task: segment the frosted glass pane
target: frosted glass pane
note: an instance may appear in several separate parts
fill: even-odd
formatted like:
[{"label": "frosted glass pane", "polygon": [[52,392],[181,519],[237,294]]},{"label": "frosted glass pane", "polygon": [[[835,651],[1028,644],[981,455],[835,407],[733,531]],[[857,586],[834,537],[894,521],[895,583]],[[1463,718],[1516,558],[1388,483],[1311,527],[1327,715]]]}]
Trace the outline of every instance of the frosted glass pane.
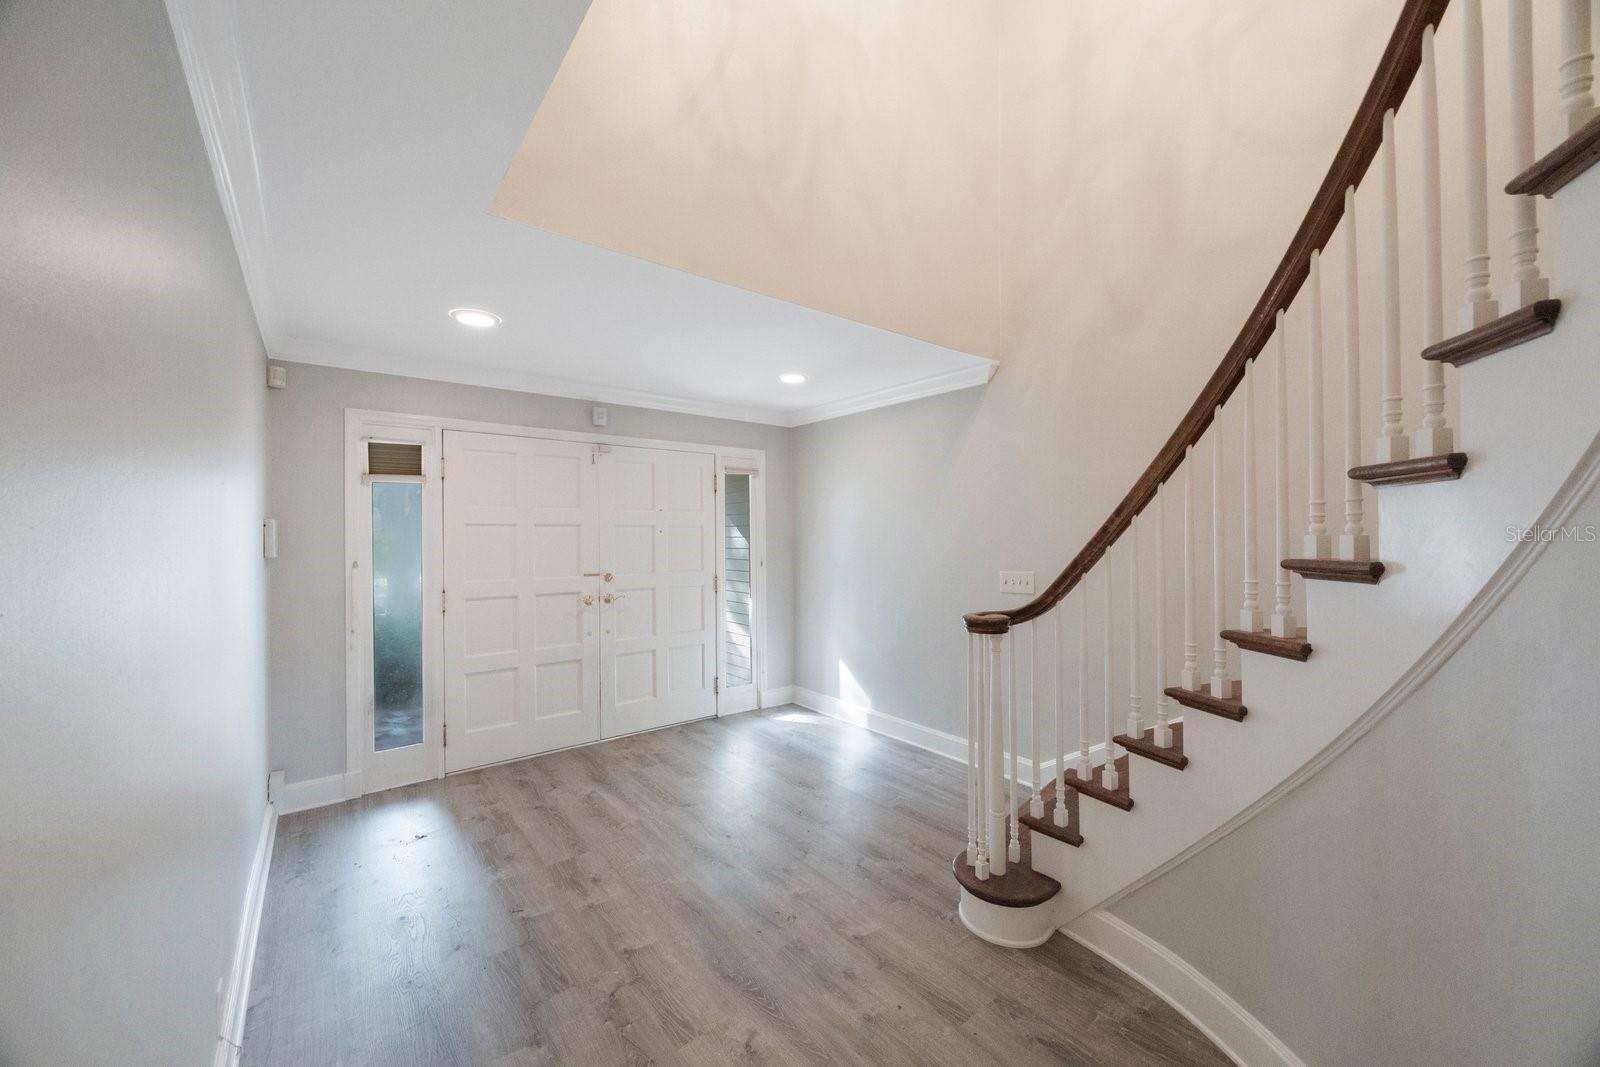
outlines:
[{"label": "frosted glass pane", "polygon": [[751,562],[750,487],[748,475],[728,474],[725,479],[726,526],[723,532],[724,582],[723,610],[725,639],[725,688],[749,686],[753,682],[751,637],[753,613]]},{"label": "frosted glass pane", "polygon": [[372,482],[373,588],[374,748],[381,751],[423,743],[422,622],[421,483]]}]

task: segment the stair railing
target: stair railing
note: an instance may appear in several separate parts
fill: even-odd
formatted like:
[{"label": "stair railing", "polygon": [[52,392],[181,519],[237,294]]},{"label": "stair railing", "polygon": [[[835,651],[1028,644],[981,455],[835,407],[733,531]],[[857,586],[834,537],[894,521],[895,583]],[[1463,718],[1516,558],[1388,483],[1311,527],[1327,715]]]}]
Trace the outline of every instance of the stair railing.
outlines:
[{"label": "stair railing", "polygon": [[[964,860],[979,880],[1005,875],[1029,850],[1021,826],[1069,831],[1068,788],[1113,800],[1128,787],[1121,741],[1171,750],[1181,735],[1169,699],[1209,701],[1224,711],[1240,699],[1239,681],[1230,668],[1229,643],[1304,642],[1290,577],[1331,561],[1369,563],[1373,548],[1365,486],[1457,476],[1467,457],[1457,452],[1443,357],[1428,350],[1445,339],[1445,282],[1436,33],[1450,0],[1407,0],[1359,107],[1298,229],[1239,333],[1173,432],[1112,512],[1049,586],[1022,606],[968,614],[968,839]],[[1451,284],[1460,292],[1459,330],[1487,330],[1548,304],[1549,282],[1540,271],[1534,196],[1506,194],[1506,283],[1497,302],[1490,285],[1488,150],[1483,0],[1460,0],[1449,30],[1458,38],[1460,79],[1463,270]],[[1509,179],[1534,160],[1534,53],[1531,0],[1504,0],[1507,115],[1502,165]],[[1322,258],[1342,225],[1344,233],[1332,254],[1339,260],[1343,397],[1335,399],[1338,477],[1344,478],[1343,521],[1336,537],[1328,522]],[[1560,0],[1559,117],[1562,137],[1594,118],[1590,0]],[[1405,238],[1420,245],[1420,291],[1408,294],[1402,267],[1396,112],[1410,99],[1406,140],[1416,140],[1419,220]],[[1181,471],[1181,684],[1168,688],[1167,482]],[[1406,433],[1402,316],[1408,295],[1421,311],[1418,329],[1425,355],[1418,425]],[[1257,465],[1265,457],[1273,467],[1272,606],[1269,614],[1261,603]],[[1377,336],[1379,424],[1370,465],[1362,466],[1362,329]],[[1209,667],[1199,662],[1197,543],[1210,525],[1212,654]],[[1289,426],[1291,374],[1302,375],[1305,415],[1302,478],[1295,477]],[[1256,360],[1271,342],[1271,440],[1257,433]],[[1378,205],[1376,263],[1362,260],[1357,239],[1357,192]],[[1127,661],[1114,662],[1115,569],[1125,574]],[[1243,578],[1237,630],[1227,627],[1229,551],[1239,552]],[[1363,322],[1360,304],[1362,277],[1376,277],[1381,303],[1377,322]],[[1302,559],[1289,559],[1294,541],[1291,492],[1305,500]],[[1115,673],[1127,680],[1126,734],[1116,734]],[[1237,446],[1242,508],[1228,508],[1228,465]],[[1093,652],[1100,653],[1099,715],[1094,716],[1089,671]],[[1211,522],[1195,521],[1196,483],[1207,484]],[[1141,586],[1140,540],[1154,564],[1154,588]],[[1140,676],[1153,680],[1151,723],[1146,721]],[[1030,758],[1023,760],[1017,728],[1028,719]],[[1046,755],[1040,711],[1056,742]]]}]

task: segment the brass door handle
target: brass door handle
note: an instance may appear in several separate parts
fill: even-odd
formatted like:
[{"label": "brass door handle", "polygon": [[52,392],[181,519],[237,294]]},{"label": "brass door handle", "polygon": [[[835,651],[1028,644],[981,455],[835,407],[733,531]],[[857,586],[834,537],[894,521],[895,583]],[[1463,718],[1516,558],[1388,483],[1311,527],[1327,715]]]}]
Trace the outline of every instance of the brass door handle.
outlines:
[{"label": "brass door handle", "polygon": [[590,606],[594,604],[596,598],[592,595],[582,595],[581,600],[582,604],[586,606]]},{"label": "brass door handle", "polygon": [[602,603],[609,604],[622,599],[625,599],[626,594],[613,594],[607,593],[602,595]]}]

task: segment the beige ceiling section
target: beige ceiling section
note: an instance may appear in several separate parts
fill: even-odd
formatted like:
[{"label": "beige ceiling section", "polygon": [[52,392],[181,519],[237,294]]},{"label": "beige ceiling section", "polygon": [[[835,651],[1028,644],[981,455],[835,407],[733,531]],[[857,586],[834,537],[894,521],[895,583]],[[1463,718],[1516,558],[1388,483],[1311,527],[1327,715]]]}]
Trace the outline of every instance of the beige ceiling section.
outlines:
[{"label": "beige ceiling section", "polygon": [[492,211],[505,218],[968,353],[993,357],[998,347],[997,32],[992,6],[982,0],[882,0],[595,0],[495,197]]}]

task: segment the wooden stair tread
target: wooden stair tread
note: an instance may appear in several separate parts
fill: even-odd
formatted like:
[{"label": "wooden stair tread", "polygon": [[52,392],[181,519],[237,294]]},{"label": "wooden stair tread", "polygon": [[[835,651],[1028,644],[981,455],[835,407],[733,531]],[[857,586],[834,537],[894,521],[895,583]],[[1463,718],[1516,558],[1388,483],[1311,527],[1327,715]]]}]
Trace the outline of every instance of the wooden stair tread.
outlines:
[{"label": "wooden stair tread", "polygon": [[1548,198],[1600,160],[1600,117],[1590,122],[1509,182],[1504,189],[1509,195],[1541,195]]},{"label": "wooden stair tread", "polygon": [[1031,838],[1029,834],[1020,834],[1021,861],[1008,864],[1007,873],[980,880],[968,864],[965,848],[956,854],[952,866],[956,879],[963,889],[975,897],[988,903],[1003,907],[1019,908],[1036,906],[1052,899],[1060,892],[1061,883],[1031,868]]},{"label": "wooden stair tread", "polygon": [[1019,820],[1025,827],[1074,847],[1080,847],[1084,841],[1079,829],[1079,817],[1078,813],[1079,795],[1076,789],[1065,789],[1063,801],[1068,813],[1068,823],[1066,827],[1059,827],[1054,824],[1053,815],[1056,800],[1055,793],[1055,783],[1053,779],[1041,790],[1041,798],[1044,804],[1044,814],[1042,818],[1034,818],[1028,812],[1028,804],[1023,804],[1019,812]]},{"label": "wooden stair tread", "polygon": [[1181,770],[1187,766],[1188,760],[1182,750],[1182,737],[1183,723],[1178,722],[1169,724],[1173,743],[1170,748],[1162,748],[1156,745],[1154,740],[1155,726],[1150,727],[1137,737],[1125,734],[1115,735],[1114,741],[1129,751],[1176,769]]},{"label": "wooden stair tread", "polygon": [[1458,479],[1468,462],[1466,453],[1454,452],[1447,454],[1353,467],[1348,472],[1348,478],[1376,486],[1413,484]]},{"label": "wooden stair tread", "polygon": [[1300,574],[1303,578],[1363,584],[1377,584],[1385,570],[1385,565],[1378,561],[1355,561],[1336,559],[1284,559],[1279,565],[1284,569]]},{"label": "wooden stair tread", "polygon": [[1481,326],[1425,348],[1422,353],[1422,359],[1449,363],[1458,367],[1516,346],[1551,332],[1559,315],[1562,302],[1557,299],[1546,299],[1509,313]]},{"label": "wooden stair tread", "polygon": [[1303,662],[1311,655],[1312,647],[1306,639],[1306,631],[1302,628],[1294,636],[1281,638],[1266,631],[1249,631],[1230,629],[1221,631],[1221,637],[1242,649]]},{"label": "wooden stair tread", "polygon": [[1107,790],[1101,783],[1103,776],[1103,764],[1094,766],[1091,777],[1088,781],[1078,778],[1075,769],[1069,769],[1063,777],[1066,784],[1079,792],[1125,811],[1131,810],[1133,803],[1131,796],[1128,770],[1129,758],[1125,755],[1116,760],[1115,766],[1119,776],[1119,787],[1116,791]]},{"label": "wooden stair tread", "polygon": [[1240,682],[1234,680],[1232,684],[1232,696],[1227,698],[1215,697],[1207,691],[1195,691],[1180,687],[1170,687],[1165,690],[1165,694],[1187,708],[1202,711],[1237,722],[1242,721],[1249,711],[1242,701],[1242,687]]}]

